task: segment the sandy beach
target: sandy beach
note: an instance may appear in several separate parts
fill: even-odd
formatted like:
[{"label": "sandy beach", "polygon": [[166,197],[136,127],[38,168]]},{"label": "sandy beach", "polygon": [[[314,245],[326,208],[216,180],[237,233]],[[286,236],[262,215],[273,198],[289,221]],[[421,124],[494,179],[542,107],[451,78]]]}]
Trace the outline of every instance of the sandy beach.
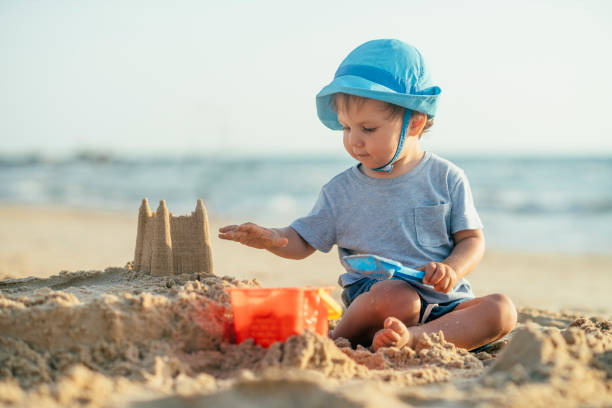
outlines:
[{"label": "sandy beach", "polygon": [[489,250],[480,266],[469,277],[477,295],[500,292],[509,296],[519,308],[519,324],[511,335],[487,351],[476,354],[457,348],[437,335],[427,339],[428,346],[418,350],[388,348],[375,353],[308,332],[264,349],[248,341],[236,346],[225,337],[231,310],[225,288],[239,286],[334,286],[341,269],[334,249],[328,254],[316,253],[303,261],[292,261],[216,238],[216,230],[222,225],[247,221],[211,219],[214,275],[186,274],[170,277],[156,277],[124,268],[134,257],[137,213],[118,213],[75,209],[2,205],[0,212],[0,406],[190,406],[211,404],[217,406],[356,406],[610,406],[612,402],[612,335],[610,331],[612,272],[612,257]]},{"label": "sandy beach", "polygon": [[[134,258],[137,216],[137,207],[132,214],[61,208],[46,208],[0,205],[0,278],[47,277],[62,271],[102,270],[109,266],[122,267]],[[501,292],[507,294],[519,306],[529,306],[554,310],[567,309],[606,314],[612,313],[609,290],[612,286],[612,256],[514,252],[488,250],[483,260],[476,270],[468,277],[477,294]],[[266,252],[218,239],[215,233],[220,226],[248,221],[247,219],[223,220],[210,219],[215,270],[218,275],[235,277],[239,279],[256,279],[265,286],[336,285],[337,277],[342,271],[335,248],[327,254],[317,252],[305,260],[297,261],[284,259]]]}]

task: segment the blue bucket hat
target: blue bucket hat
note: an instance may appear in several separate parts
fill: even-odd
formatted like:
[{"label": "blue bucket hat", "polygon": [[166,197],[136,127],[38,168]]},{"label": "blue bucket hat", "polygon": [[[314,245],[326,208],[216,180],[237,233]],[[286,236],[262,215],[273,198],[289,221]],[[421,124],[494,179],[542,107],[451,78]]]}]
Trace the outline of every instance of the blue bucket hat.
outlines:
[{"label": "blue bucket hat", "polygon": [[342,93],[384,101],[405,108],[400,139],[394,157],[385,165],[372,170],[390,172],[397,157],[402,149],[412,110],[424,113],[431,117],[435,115],[440,88],[432,84],[430,74],[419,51],[414,47],[396,39],[382,39],[369,41],[357,47],[344,59],[335,73],[333,81],[322,89],[316,96],[317,115],[323,124],[333,130],[342,130],[343,126],[338,121],[337,115],[332,106],[332,96],[337,93]]}]

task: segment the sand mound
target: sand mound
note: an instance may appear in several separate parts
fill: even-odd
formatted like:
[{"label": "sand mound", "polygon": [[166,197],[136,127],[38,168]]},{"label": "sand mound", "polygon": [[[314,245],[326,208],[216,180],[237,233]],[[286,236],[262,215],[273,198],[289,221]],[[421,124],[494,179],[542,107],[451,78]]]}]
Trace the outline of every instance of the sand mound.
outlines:
[{"label": "sand mound", "polygon": [[[232,343],[232,314],[226,287],[259,286],[256,281],[245,281],[205,274],[186,274],[169,277],[158,277],[121,268],[109,268],[104,271],[65,273],[46,279],[14,279],[0,282],[0,406],[150,406],[193,406],[199,404],[238,406],[300,406],[296,399],[309,397],[308,406],[381,406],[401,406],[406,403],[432,405],[461,401],[467,405],[494,401],[499,406],[567,402],[579,404],[587,401],[596,407],[612,395],[610,321],[575,319],[565,330],[530,323],[517,330],[503,351],[496,357],[499,348],[475,355],[446,342],[441,334],[425,337],[419,350],[384,348],[375,353],[365,348],[352,349],[345,339],[334,341],[309,331],[265,349],[248,340],[239,345]],[[541,313],[540,323],[568,318],[527,309],[523,314],[527,321]],[[364,390],[370,390],[377,399],[372,399]]]},{"label": "sand mound", "polygon": [[0,300],[0,379],[15,379],[24,388],[56,380],[73,366],[79,364],[104,375],[141,379],[148,373],[154,372],[158,357],[172,355],[177,352],[188,353],[193,350],[214,349],[230,335],[231,313],[224,287],[256,284],[256,282],[239,282],[231,278],[200,275],[159,278],[118,268],[110,268],[103,272],[66,273],[47,279],[1,282]]},{"label": "sand mound", "polygon": [[[51,279],[52,285],[21,294],[22,287],[13,287],[0,297],[0,331],[5,335],[25,341],[31,346],[56,351],[98,343],[113,347],[122,347],[126,345],[139,345],[157,340],[171,341],[181,349],[196,348],[210,348],[222,341],[223,335],[231,315],[228,309],[228,295],[223,292],[224,287],[232,286],[230,282],[214,277],[204,277],[184,285],[177,285],[175,279],[180,282],[181,276],[173,279],[150,278],[138,279],[139,275],[125,270],[109,269],[103,273],[66,274]],[[124,273],[124,281],[117,282],[116,276]],[[195,326],[202,330],[191,330]]]},{"label": "sand mound", "polygon": [[591,319],[579,318],[572,323],[564,330],[553,328],[541,328],[534,324],[529,324],[518,330],[506,348],[498,357],[487,376],[482,379],[482,383],[488,387],[503,389],[508,396],[506,400],[517,406],[609,406],[612,401],[612,333],[610,329],[612,322],[595,318]]}]

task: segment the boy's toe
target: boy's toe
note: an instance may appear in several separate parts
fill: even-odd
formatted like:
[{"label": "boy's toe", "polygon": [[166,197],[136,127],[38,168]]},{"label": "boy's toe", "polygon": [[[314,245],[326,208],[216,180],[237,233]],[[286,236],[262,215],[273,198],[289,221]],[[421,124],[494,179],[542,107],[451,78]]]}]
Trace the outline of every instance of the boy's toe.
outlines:
[{"label": "boy's toe", "polygon": [[387,317],[384,322],[384,328],[380,330],[375,334],[372,345],[375,351],[376,350],[382,347],[402,347],[408,343],[410,339],[410,334],[408,329],[403,322],[394,317]]},{"label": "boy's toe", "polygon": [[401,338],[399,334],[394,331],[390,330],[386,330],[382,335],[384,336],[383,338],[385,339],[387,344],[393,344],[398,342]]},{"label": "boy's toe", "polygon": [[387,317],[389,318],[385,319],[384,326],[387,329],[389,329],[398,334],[400,337],[405,334],[408,330],[404,323],[402,322],[398,319],[394,317]]}]

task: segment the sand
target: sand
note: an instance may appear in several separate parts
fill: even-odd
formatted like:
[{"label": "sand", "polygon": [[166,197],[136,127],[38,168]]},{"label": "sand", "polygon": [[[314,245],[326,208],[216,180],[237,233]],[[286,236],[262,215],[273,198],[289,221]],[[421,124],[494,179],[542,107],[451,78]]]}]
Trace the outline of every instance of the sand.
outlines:
[{"label": "sand", "polygon": [[[123,266],[134,259],[138,214],[136,202],[134,211],[130,213],[93,211],[61,208],[46,208],[0,205],[0,279],[32,276],[47,277],[62,271],[103,270],[109,266]],[[557,254],[503,251],[488,249],[482,262],[468,277],[477,295],[501,292],[508,295],[519,306],[528,306],[557,311],[565,308],[593,314],[612,314],[609,291],[612,286],[612,256],[577,254]],[[258,279],[263,286],[300,286],[304,285],[323,286],[335,285],[338,276],[342,271],[335,249],[326,254],[317,252],[303,261],[288,260],[263,252],[218,239],[215,233],[220,226],[249,220],[228,220],[210,219],[211,243],[216,274],[229,275],[242,279]]]},{"label": "sand", "polygon": [[[337,272],[335,254],[319,254],[307,264],[275,259],[264,252],[213,244],[216,274],[192,273],[164,277],[120,267],[133,257],[135,228],[119,236],[137,221],[125,215],[0,207],[0,218],[21,225],[10,233],[2,229],[0,259],[4,279],[0,283],[0,406],[114,406],[139,407],[200,406],[255,407],[316,406],[326,407],[431,406],[612,406],[612,339],[609,301],[590,299],[582,286],[567,288],[554,279],[554,272],[539,266],[537,278],[529,265],[544,265],[574,258],[570,256],[497,254],[506,263],[493,265],[488,275],[490,287],[510,279],[496,271],[511,271],[515,277],[533,274],[529,283],[546,295],[548,289],[538,279],[562,291],[575,292],[576,296],[538,299],[523,293],[525,304],[519,304],[519,325],[508,337],[476,355],[446,342],[441,334],[429,336],[418,350],[384,348],[375,353],[365,348],[351,349],[343,338],[335,341],[308,331],[265,349],[248,340],[238,345],[233,343],[232,314],[226,287],[273,286],[263,280],[283,285],[330,284],[330,276]],[[28,273],[8,261],[17,248],[32,267],[38,262],[62,269],[61,262],[104,262],[118,266],[89,271]],[[86,250],[75,251],[72,259],[64,259],[60,248],[98,247],[98,253],[106,250],[105,236],[111,249],[118,241],[130,243],[110,255],[118,260],[82,257]],[[609,283],[609,259],[600,256],[590,268],[602,267],[601,272],[592,272],[602,286]],[[527,256],[533,262],[512,269],[512,258],[524,263]],[[82,236],[78,228],[89,230],[94,226],[99,233]],[[520,284],[508,285],[510,291],[520,292]],[[38,251],[35,243],[48,242]],[[30,246],[18,247],[21,238]],[[548,308],[539,307],[539,302],[548,302]],[[56,224],[55,232],[44,228]]]},{"label": "sand", "polygon": [[[267,407],[271,399],[280,407],[302,394],[310,407],[312,395],[321,401],[313,406],[379,406],[378,395],[396,405],[418,400],[420,404],[444,401],[463,404],[492,403],[497,406],[540,405],[579,405],[604,406],[612,401],[612,321],[530,309],[521,309],[521,323],[511,336],[486,352],[474,354],[446,342],[442,334],[430,336],[419,350],[384,348],[375,353],[360,346],[354,351],[343,338],[335,341],[309,331],[264,349],[249,340],[237,345],[232,342],[232,313],[225,287],[259,287],[259,282],[204,274],[186,274],[169,277],[158,277],[121,268],[109,268],[103,271],[65,273],[47,278],[12,279],[0,282],[0,404],[7,406],[131,406],[186,406],[209,403],[231,406],[253,404]],[[372,396],[361,387],[372,390]]]}]

